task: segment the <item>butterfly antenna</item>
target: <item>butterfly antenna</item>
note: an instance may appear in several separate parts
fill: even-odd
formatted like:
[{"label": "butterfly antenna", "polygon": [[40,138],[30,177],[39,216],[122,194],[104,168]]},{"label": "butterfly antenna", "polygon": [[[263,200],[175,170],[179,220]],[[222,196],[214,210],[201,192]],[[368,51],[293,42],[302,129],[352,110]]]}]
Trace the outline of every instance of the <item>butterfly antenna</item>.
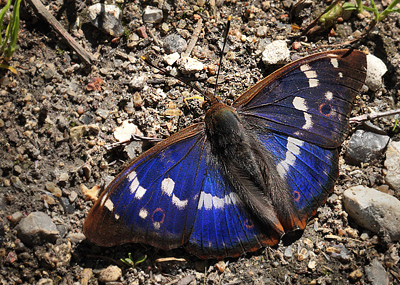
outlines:
[{"label": "butterfly antenna", "polygon": [[186,81],[182,76],[177,77],[177,76],[172,75],[169,71],[164,68],[156,66],[156,65],[147,58],[145,56],[141,56],[141,59],[145,61],[148,65],[162,72],[162,73],[172,77],[178,80],[187,86],[194,89],[205,97],[207,97],[205,93],[205,92],[195,85],[190,82]]},{"label": "butterfly antenna", "polygon": [[217,92],[218,84],[218,80],[220,72],[221,67],[222,65],[222,61],[225,48],[227,41],[228,34],[230,26],[231,18],[231,16],[228,16],[228,20],[226,28],[226,31],[224,39],[223,47],[221,53],[220,60],[217,72],[216,83],[215,81],[214,97],[216,93]]}]

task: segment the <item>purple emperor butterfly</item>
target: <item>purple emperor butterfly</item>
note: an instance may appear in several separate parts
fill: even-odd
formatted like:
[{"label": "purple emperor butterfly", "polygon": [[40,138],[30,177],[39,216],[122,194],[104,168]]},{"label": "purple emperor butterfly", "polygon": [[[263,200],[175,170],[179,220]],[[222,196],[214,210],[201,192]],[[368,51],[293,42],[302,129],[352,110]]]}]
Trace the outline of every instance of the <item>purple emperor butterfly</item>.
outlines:
[{"label": "purple emperor butterfly", "polygon": [[331,192],[338,175],[338,149],[348,133],[348,122],[353,100],[365,81],[367,64],[366,55],[360,51],[339,50],[318,53],[293,62],[276,71],[246,91],[230,106],[223,104],[217,96],[208,100],[204,122],[193,125],[171,136],[141,155],[116,177],[101,195],[88,215],[84,225],[84,233],[93,242],[102,246],[112,246],[128,242],[144,243],[166,250],[182,246],[199,258],[222,258],[256,250],[264,246],[275,246],[283,236],[303,230],[307,221],[325,201]]}]

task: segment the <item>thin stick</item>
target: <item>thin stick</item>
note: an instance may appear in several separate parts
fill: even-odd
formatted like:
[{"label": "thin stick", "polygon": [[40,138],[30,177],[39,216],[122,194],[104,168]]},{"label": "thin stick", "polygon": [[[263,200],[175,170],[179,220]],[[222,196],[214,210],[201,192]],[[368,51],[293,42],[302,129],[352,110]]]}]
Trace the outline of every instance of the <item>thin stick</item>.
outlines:
[{"label": "thin stick", "polygon": [[361,115],[356,117],[350,118],[349,122],[352,123],[361,123],[361,122],[370,120],[382,117],[389,116],[393,115],[400,114],[400,109],[395,109],[397,110],[391,110],[382,112],[378,112],[367,114]]},{"label": "thin stick", "polygon": [[191,39],[185,52],[183,53],[182,57],[189,57],[198,39],[203,26],[202,23],[202,18],[199,18],[198,23],[197,21],[197,26],[194,30],[193,35]]},{"label": "thin stick", "polygon": [[41,15],[56,31],[61,37],[65,39],[67,43],[72,49],[76,51],[79,57],[83,60],[89,65],[96,60],[92,54],[84,49],[81,45],[76,42],[72,37],[63,27],[56,19],[45,7],[40,0],[27,0],[30,4],[37,14]]}]

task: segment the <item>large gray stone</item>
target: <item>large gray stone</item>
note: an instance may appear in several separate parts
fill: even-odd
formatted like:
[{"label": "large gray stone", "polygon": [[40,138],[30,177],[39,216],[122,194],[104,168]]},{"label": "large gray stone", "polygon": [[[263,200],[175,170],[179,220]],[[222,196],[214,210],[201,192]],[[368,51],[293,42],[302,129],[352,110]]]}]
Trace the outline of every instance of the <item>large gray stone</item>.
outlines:
[{"label": "large gray stone", "polygon": [[385,269],[381,263],[376,259],[374,259],[369,266],[366,266],[365,270],[367,277],[368,281],[369,281],[374,285],[388,285],[389,283],[389,278],[387,273]]},{"label": "large gray stone", "polygon": [[343,200],[345,209],[349,216],[355,220],[357,224],[373,232],[377,233],[382,228],[386,229],[391,237],[392,241],[396,241],[400,240],[400,201],[392,196],[374,189],[362,186],[356,186],[350,188],[344,192]]},{"label": "large gray stone", "polygon": [[381,158],[389,142],[390,138],[389,136],[363,131],[365,130],[357,130],[351,137],[348,146],[345,158],[347,163],[357,165],[361,163],[368,163],[373,162]]},{"label": "large gray stone", "polygon": [[17,227],[17,234],[20,239],[24,243],[28,245],[38,245],[43,244],[46,242],[50,242],[54,243],[59,236],[59,232],[56,226],[50,217],[46,214],[42,212],[33,212],[21,220]]}]

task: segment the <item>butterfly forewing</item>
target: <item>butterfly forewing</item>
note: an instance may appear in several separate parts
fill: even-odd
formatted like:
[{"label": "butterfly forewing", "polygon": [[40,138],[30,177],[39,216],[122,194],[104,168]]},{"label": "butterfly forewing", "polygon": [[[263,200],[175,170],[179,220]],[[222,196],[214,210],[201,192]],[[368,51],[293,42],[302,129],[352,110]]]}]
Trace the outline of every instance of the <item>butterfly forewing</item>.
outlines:
[{"label": "butterfly forewing", "polygon": [[141,156],[123,171],[107,188],[99,198],[89,214],[84,225],[84,231],[87,237],[98,244],[105,246],[110,246],[130,242],[142,242],[166,249],[182,246],[188,240],[194,224],[200,191],[193,185],[201,185],[204,178],[204,171],[198,161],[203,157],[204,145],[204,128],[202,123],[190,127],[162,142]]},{"label": "butterfly forewing", "polygon": [[274,132],[281,133],[327,148],[335,148],[340,146],[348,132],[348,120],[353,100],[365,81],[366,73],[366,57],[364,53],[357,51],[342,50],[319,53],[294,62],[275,72],[248,90],[234,102],[234,106],[250,125],[264,128]]}]

